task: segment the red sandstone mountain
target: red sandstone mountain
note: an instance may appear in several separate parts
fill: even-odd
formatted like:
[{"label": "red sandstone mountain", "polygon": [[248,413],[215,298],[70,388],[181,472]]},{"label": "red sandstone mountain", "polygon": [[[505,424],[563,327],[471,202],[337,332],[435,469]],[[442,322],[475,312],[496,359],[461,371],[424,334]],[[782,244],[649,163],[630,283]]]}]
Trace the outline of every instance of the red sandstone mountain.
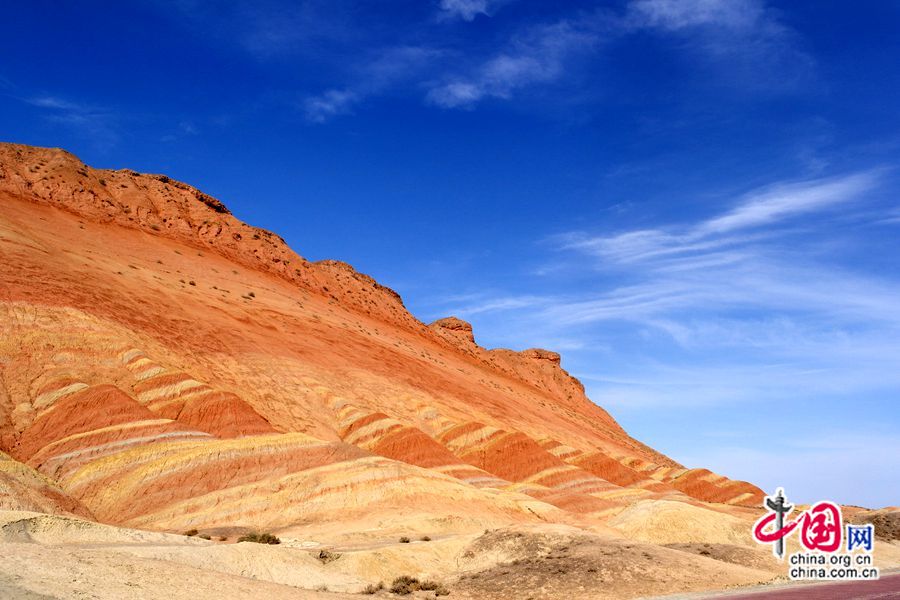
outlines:
[{"label": "red sandstone mountain", "polygon": [[583,386],[561,367],[559,354],[545,350],[488,350],[476,345],[470,324],[452,317],[425,326],[406,310],[399,295],[340,261],[309,262],[293,252],[278,235],[239,222],[220,201],[165,176],[92,169],[64,150],[0,144],[0,452],[0,508],[73,513],[107,523],[151,529],[240,526],[290,528],[313,522],[379,522],[416,518],[470,520],[473,528],[489,523],[590,520],[602,523],[643,499],[667,499],[705,507],[707,503],[758,506],[763,494],[757,487],[701,470],[685,468],[629,436],[608,413],[585,397]]}]

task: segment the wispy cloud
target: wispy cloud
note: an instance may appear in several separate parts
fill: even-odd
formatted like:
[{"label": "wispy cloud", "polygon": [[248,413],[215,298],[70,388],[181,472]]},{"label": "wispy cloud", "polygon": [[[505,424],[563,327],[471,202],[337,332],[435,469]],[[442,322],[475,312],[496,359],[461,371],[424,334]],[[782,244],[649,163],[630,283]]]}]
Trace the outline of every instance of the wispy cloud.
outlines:
[{"label": "wispy cloud", "polygon": [[548,297],[531,295],[519,296],[502,296],[494,297],[483,294],[474,294],[461,298],[445,298],[443,303],[442,314],[446,314],[448,309],[456,316],[468,318],[479,314],[500,311],[509,311],[525,309],[533,310],[553,304],[553,299]]},{"label": "wispy cloud", "polygon": [[778,185],[759,193],[752,194],[732,210],[725,214],[707,221],[699,228],[699,232],[712,234],[729,232],[734,230],[765,225],[798,215],[815,211],[858,198],[873,188],[878,180],[877,173],[870,171],[843,177],[823,179]]},{"label": "wispy cloud", "polygon": [[187,120],[181,120],[178,124],[176,129],[162,136],[159,141],[170,143],[186,137],[199,135],[200,130],[194,122]]},{"label": "wispy cloud", "polygon": [[766,16],[762,3],[757,0],[633,0],[629,5],[627,15],[631,25],[638,28],[657,28],[669,30],[679,30],[687,28],[708,25],[730,29],[747,30],[757,27]]},{"label": "wispy cloud", "polygon": [[371,54],[368,60],[356,67],[351,75],[353,82],[342,88],[329,89],[320,94],[304,97],[301,102],[302,109],[308,120],[314,123],[323,123],[336,116],[351,113],[355,106],[367,98],[387,92],[395,86],[412,80],[442,55],[442,50],[420,46],[396,46],[381,49]]},{"label": "wispy cloud", "polygon": [[120,138],[114,124],[117,118],[114,112],[104,108],[78,102],[62,97],[50,95],[37,95],[20,99],[24,102],[46,111],[44,117],[48,122],[68,128],[85,135],[97,146],[107,148],[116,144]]},{"label": "wispy cloud", "polygon": [[333,89],[316,96],[309,97],[303,100],[303,110],[308,120],[315,123],[323,123],[336,116],[349,113],[352,109],[352,107],[359,99],[359,95],[349,90],[341,90]]},{"label": "wispy cloud", "polygon": [[682,0],[632,0],[628,6],[624,21],[626,29],[634,31],[656,31],[663,34],[680,36],[686,48],[715,68],[718,82],[727,81],[744,89],[767,90],[788,90],[801,83],[810,83],[815,61],[803,48],[799,35],[781,19],[779,14],[767,6],[765,0],[699,0],[690,2]]},{"label": "wispy cloud", "polygon": [[697,267],[708,268],[710,259],[733,264],[746,256],[737,251],[725,252],[724,249],[750,245],[774,234],[771,227],[762,231],[758,229],[856,200],[877,185],[879,171],[868,171],[844,176],[796,182],[779,183],[750,193],[741,198],[732,209],[692,225],[679,228],[634,230],[610,236],[587,236],[578,233],[568,234],[559,238],[564,248],[583,251],[615,263],[667,260],[666,267],[687,266],[685,261],[678,262],[677,257],[692,257]]},{"label": "wispy cloud", "polygon": [[[577,93],[558,94],[559,102],[572,103],[574,97],[594,97],[603,84],[586,75],[588,59],[599,61],[601,48],[634,35],[650,33],[677,38],[677,52],[697,50],[701,60],[720,66],[717,77],[702,79],[744,82],[751,86],[780,88],[809,66],[811,60],[799,49],[798,36],[761,0],[629,0],[623,7],[580,10],[561,5],[553,18],[508,20],[497,35],[483,36],[473,45],[471,37],[460,32],[473,29],[469,23],[483,17],[502,18],[501,9],[515,0],[440,0],[433,5],[436,10],[412,11],[400,31],[387,19],[348,0],[307,0],[291,3],[280,0],[240,1],[221,7],[195,0],[178,0],[180,19],[201,24],[211,35],[237,45],[261,62],[271,63],[287,59],[307,61],[331,74],[316,92],[307,90],[297,107],[313,122],[321,123],[339,115],[352,113],[368,100],[390,94],[413,97],[424,95],[425,103],[443,109],[472,109],[485,100],[513,101],[540,89],[569,84]],[[403,54],[413,48],[428,52],[430,59],[423,66]],[[385,77],[378,69],[400,69],[404,76]],[[383,59],[359,48],[386,48]]]},{"label": "wispy cloud", "polygon": [[567,62],[573,56],[591,51],[600,42],[600,34],[587,19],[561,20],[555,23],[532,28],[513,39],[507,47],[478,66],[469,75],[452,77],[430,89],[426,97],[431,103],[444,108],[470,107],[485,98],[509,99],[515,91],[532,85],[552,83],[563,76]]},{"label": "wispy cloud", "polygon": [[349,0],[306,0],[286,2],[281,0],[236,0],[225,3],[207,2],[203,0],[175,0],[174,2],[158,3],[159,10],[189,28],[243,50],[256,59],[264,62],[305,54],[321,54],[324,50],[336,46],[358,42],[365,33],[365,27],[358,22],[356,8]]},{"label": "wispy cloud", "polygon": [[92,112],[90,108],[61,98],[50,96],[39,96],[27,99],[26,100],[28,103],[41,108],[46,108],[64,111],[83,113]]},{"label": "wispy cloud", "polygon": [[472,21],[480,15],[489,16],[503,5],[512,0],[441,0],[440,4],[441,16],[446,19],[461,19],[464,21]]},{"label": "wispy cloud", "polygon": [[[650,406],[710,406],[758,399],[789,398],[795,389],[831,397],[900,386],[900,347],[900,287],[895,280],[855,269],[822,242],[833,238],[848,214],[872,212],[870,196],[884,186],[889,170],[869,170],[829,178],[779,182],[745,193],[717,213],[678,224],[594,236],[576,232],[552,238],[564,264],[577,268],[578,282],[551,287],[564,291],[548,294],[532,293],[547,287],[536,284],[531,293],[472,296],[441,308],[472,318],[496,339],[510,338],[509,330],[529,332],[529,337],[578,340],[585,349],[617,341],[616,351],[606,358],[604,371],[583,365],[575,370],[601,404],[634,410]],[[550,272],[555,283],[568,272]]]},{"label": "wispy cloud", "polygon": [[[811,59],[799,49],[795,32],[785,25],[759,0],[701,0],[697,3],[678,0],[632,0],[621,15],[607,9],[575,14],[555,22],[532,27],[517,34],[493,55],[470,67],[467,73],[446,74],[428,90],[427,101],[442,108],[471,108],[481,101],[489,98],[509,100],[518,92],[534,86],[554,84],[578,71],[573,68],[577,58],[596,54],[604,42],[615,42],[636,33],[647,32],[682,36],[690,43],[681,45],[699,50],[702,59],[716,65],[722,78],[731,79],[751,87],[782,87],[809,70]],[[480,2],[462,2],[470,11],[464,14],[474,17]],[[780,74],[780,80],[772,79],[773,70]]]}]

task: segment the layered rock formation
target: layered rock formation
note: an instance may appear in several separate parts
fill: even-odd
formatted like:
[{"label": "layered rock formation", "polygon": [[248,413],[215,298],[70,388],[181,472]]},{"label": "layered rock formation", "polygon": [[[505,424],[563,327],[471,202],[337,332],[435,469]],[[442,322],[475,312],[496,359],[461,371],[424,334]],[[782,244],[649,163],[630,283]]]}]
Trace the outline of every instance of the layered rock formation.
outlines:
[{"label": "layered rock formation", "polygon": [[1,144],[0,161],[0,452],[0,504],[4,508],[75,514],[107,523],[162,530],[235,526],[287,528],[315,522],[388,522],[415,514],[431,520],[451,519],[471,529],[512,522],[604,522],[638,502],[666,500],[698,507],[758,506],[763,494],[757,487],[703,470],[689,470],[630,437],[608,413],[585,397],[583,386],[561,367],[559,354],[544,350],[487,350],[476,344],[470,324],[452,317],[427,326],[412,317],[396,293],[338,261],[309,262],[291,251],[277,235],[240,223],[219,200],[164,176],[92,169],[65,151]]}]

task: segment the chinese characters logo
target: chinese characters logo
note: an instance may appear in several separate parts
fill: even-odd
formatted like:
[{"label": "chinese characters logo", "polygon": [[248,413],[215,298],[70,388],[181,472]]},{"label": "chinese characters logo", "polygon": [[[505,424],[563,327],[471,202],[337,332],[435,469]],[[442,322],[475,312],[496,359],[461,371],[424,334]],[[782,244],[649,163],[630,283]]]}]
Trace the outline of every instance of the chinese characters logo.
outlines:
[{"label": "chinese characters logo", "polygon": [[[800,551],[792,553],[789,558],[789,577],[794,580],[870,580],[879,578],[879,571],[873,560],[874,528],[872,524],[859,525],[847,524],[845,530],[840,506],[834,502],[822,501],[812,505],[790,520],[796,506],[787,502],[783,489],[779,487],[774,495],[766,497],[763,506],[767,512],[755,522],[752,532],[754,539],[760,544],[771,544],[775,556],[782,561],[785,557],[785,542],[793,533],[798,532]],[[846,538],[846,551],[842,549]]]},{"label": "chinese characters logo", "polygon": [[[800,530],[800,543],[806,550],[833,553],[841,549],[843,541],[843,520],[840,506],[835,503],[827,501],[818,502],[797,516],[794,520],[786,522],[784,518],[793,511],[794,506],[787,503],[783,489],[779,487],[773,496],[765,497],[764,507],[770,511],[758,520],[753,529],[753,537],[758,543],[773,544],[773,554],[781,560],[784,556],[784,540],[796,530]],[[873,526],[870,524],[861,526],[847,525],[847,552],[857,548],[871,552],[873,545]]]}]

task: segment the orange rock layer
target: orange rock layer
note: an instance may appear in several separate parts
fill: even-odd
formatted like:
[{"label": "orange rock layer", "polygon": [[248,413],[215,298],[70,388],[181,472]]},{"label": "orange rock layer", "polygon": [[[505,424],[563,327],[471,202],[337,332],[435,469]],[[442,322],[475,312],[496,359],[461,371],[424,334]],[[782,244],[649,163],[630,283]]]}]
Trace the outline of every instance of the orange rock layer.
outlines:
[{"label": "orange rock layer", "polygon": [[698,469],[689,470],[628,436],[609,414],[585,397],[582,385],[561,368],[559,354],[544,350],[486,350],[476,344],[470,324],[451,317],[425,326],[407,312],[397,294],[339,261],[308,262],[291,251],[277,235],[240,223],[220,201],[164,176],[92,169],[65,151],[0,144],[0,448],[0,506],[77,513],[108,522],[155,528],[244,524],[285,528],[308,520],[386,514],[403,507],[436,516],[456,517],[476,509],[493,519],[565,519],[565,514],[605,517],[642,498],[757,506],[763,495],[757,487]]}]

